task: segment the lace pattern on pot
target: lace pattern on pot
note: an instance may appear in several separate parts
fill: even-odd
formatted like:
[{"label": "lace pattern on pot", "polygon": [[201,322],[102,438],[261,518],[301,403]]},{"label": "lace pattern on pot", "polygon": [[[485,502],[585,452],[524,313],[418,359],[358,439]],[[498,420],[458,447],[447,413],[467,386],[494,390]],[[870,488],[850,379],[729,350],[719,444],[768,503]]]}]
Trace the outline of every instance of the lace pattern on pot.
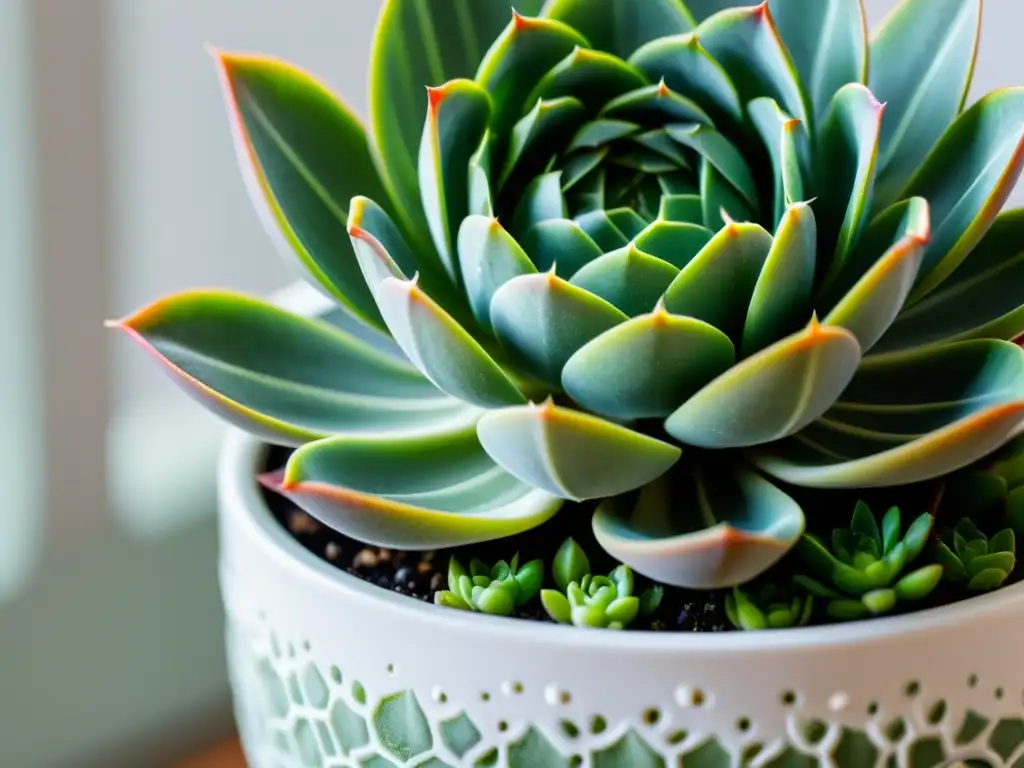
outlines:
[{"label": "lace pattern on pot", "polygon": [[[401,670],[390,665],[383,670],[361,669],[357,659],[324,659],[309,642],[287,638],[263,619],[246,625],[233,618],[228,631],[229,659],[243,741],[254,768],[275,766],[319,768],[457,768],[461,766],[508,766],[512,768],[671,768],[722,768],[739,765],[755,768],[863,768],[873,766],[927,768],[959,765],[1024,768],[1024,691],[996,687],[980,698],[984,683],[974,674],[963,681],[964,692],[930,693],[926,681],[907,681],[898,700],[870,703],[858,717],[861,727],[851,726],[850,699],[840,691],[829,700],[827,712],[807,712],[798,690],[779,691],[778,706],[786,711],[786,734],[765,733],[754,717],[740,714],[729,731],[711,733],[692,727],[694,711],[738,704],[716,700],[715,691],[679,686],[672,701],[656,702],[627,721],[610,722],[599,711],[580,719],[571,691],[550,684],[544,691],[547,712],[540,708],[528,723],[502,704],[525,694],[523,682],[500,681],[492,685],[482,670],[478,697],[461,701],[445,692],[443,664],[438,664],[438,684],[428,691],[403,686]],[[989,708],[956,703],[989,700]]]}]

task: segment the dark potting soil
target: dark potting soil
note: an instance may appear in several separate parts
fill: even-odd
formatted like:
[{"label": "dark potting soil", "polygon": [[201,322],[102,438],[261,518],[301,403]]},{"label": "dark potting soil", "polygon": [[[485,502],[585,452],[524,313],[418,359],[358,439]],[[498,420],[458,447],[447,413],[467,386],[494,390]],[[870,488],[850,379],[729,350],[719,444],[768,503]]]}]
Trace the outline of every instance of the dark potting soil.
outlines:
[{"label": "dark potting soil", "polygon": [[[406,551],[367,546],[322,524],[280,495],[264,490],[264,497],[277,520],[305,548],[323,560],[364,581],[416,600],[432,603],[436,592],[447,588],[448,562],[454,555],[466,568],[474,557],[491,566],[499,560],[509,561],[518,552],[522,562],[540,558],[548,570],[558,548],[571,535],[587,554],[594,574],[608,574],[618,563],[606,554],[593,536],[590,522],[594,505],[569,503],[547,523],[525,533],[495,541],[442,550]],[[694,591],[666,586],[661,604],[651,616],[638,618],[628,631],[693,632],[736,631],[726,617],[724,605],[727,590]],[[935,511],[936,485],[903,488],[895,497],[891,490],[884,498],[872,498],[874,493],[849,494],[837,493],[828,495],[828,509],[801,499],[800,489],[785,489],[804,504],[809,529],[827,538],[835,526],[847,526],[856,499],[864,498],[878,514],[894,504],[902,506],[904,527],[923,511]],[[901,605],[896,612],[905,613],[945,605],[964,598],[962,591],[944,581],[926,600]],[[513,615],[516,619],[553,623],[536,599]],[[788,557],[769,574],[779,584],[789,581],[793,559]],[[272,449],[266,467],[271,470],[284,466],[290,453],[284,449]],[[636,574],[636,595],[653,585],[651,581]],[[1024,567],[1017,567],[1009,582],[1024,580]],[[828,619],[817,612],[812,624],[828,623]],[[545,573],[545,586],[550,585],[550,572]],[[936,528],[953,522],[938,520]]]}]

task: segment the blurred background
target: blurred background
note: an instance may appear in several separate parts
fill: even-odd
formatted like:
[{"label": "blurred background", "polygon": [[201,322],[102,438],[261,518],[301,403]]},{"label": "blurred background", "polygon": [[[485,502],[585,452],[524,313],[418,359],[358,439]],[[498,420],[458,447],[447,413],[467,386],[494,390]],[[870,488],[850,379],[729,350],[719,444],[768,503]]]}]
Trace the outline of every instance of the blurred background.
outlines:
[{"label": "blurred background", "polygon": [[[203,284],[266,293],[291,280],[252,213],[235,164],[214,71],[202,45],[271,52],[317,72],[360,112],[365,112],[366,63],[380,0],[0,0],[0,327],[7,328],[0,366],[0,489],[0,768],[172,766],[230,737],[233,731],[222,649],[216,558],[214,465],[221,428],[170,387],[138,351],[100,325],[172,290]],[[982,46],[972,99],[999,86],[1024,83],[1020,38],[1024,12],[1022,0],[986,0]],[[896,0],[865,0],[873,26]],[[204,765],[237,765],[224,755]]]}]

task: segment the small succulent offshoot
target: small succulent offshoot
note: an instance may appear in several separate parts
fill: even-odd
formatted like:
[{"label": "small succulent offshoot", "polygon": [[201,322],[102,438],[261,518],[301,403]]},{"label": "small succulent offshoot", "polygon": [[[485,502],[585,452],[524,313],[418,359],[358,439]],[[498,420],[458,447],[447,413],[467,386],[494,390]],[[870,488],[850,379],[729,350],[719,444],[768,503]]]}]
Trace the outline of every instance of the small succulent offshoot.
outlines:
[{"label": "small succulent offshoot", "polygon": [[1024,436],[1019,436],[983,461],[953,474],[946,480],[942,501],[942,510],[955,510],[976,520],[990,517],[1000,517],[1019,536],[1024,536]]},{"label": "small succulent offshoot", "polygon": [[657,609],[663,597],[663,587],[654,586],[638,597],[634,595],[634,574],[627,565],[619,565],[607,576],[592,576],[588,558],[576,541],[569,537],[563,544],[556,555],[552,571],[558,590],[546,589],[541,591],[541,601],[549,616],[556,622],[584,627],[623,629],[633,623],[638,616],[647,616]]},{"label": "small succulent offshoot", "polygon": [[901,512],[895,506],[884,515],[880,528],[868,505],[858,501],[849,529],[838,529],[833,532],[831,549],[815,535],[805,534],[798,548],[799,555],[815,573],[815,578],[804,575],[794,577],[795,582],[814,595],[827,600],[827,615],[838,620],[853,620],[891,612],[901,601],[923,600],[938,584],[943,576],[943,566],[936,564],[927,565],[901,576],[903,572],[922,552],[928,542],[934,519],[931,514],[925,513],[916,518],[901,539]]},{"label": "small succulent offshoot", "polygon": [[946,580],[958,584],[965,584],[967,590],[981,592],[994,590],[1003,585],[1015,567],[1015,536],[1012,529],[1004,529],[989,539],[970,518],[964,518],[953,529],[948,541],[938,541],[934,555],[942,568]]},{"label": "small succulent offshoot", "polygon": [[808,625],[813,609],[813,595],[797,585],[787,590],[770,581],[757,589],[742,589],[737,586],[725,598],[725,608],[727,617],[735,628],[746,631],[789,628]]},{"label": "small succulent offshoot", "polygon": [[435,593],[435,604],[446,607],[508,617],[536,596],[543,581],[544,570],[543,561],[536,559],[520,567],[518,552],[509,563],[501,560],[491,568],[478,559],[471,560],[469,573],[454,556],[450,559],[448,575],[448,589]]}]

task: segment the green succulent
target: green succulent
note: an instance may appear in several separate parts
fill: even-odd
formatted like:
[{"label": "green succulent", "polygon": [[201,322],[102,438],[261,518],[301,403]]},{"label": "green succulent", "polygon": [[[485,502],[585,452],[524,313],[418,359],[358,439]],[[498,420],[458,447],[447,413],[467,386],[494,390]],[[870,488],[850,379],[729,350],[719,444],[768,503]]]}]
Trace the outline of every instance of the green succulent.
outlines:
[{"label": "green succulent", "polygon": [[725,606],[727,617],[735,628],[747,631],[788,628],[808,625],[813,609],[813,595],[798,587],[787,589],[780,588],[777,584],[769,582],[756,589],[742,589],[737,585],[725,598]]},{"label": "green succulent", "polygon": [[489,569],[480,559],[472,559],[469,574],[454,556],[450,559],[448,573],[448,589],[436,592],[434,598],[436,604],[451,608],[475,611],[495,615],[508,616],[534,598],[538,593],[543,582],[544,572],[543,562],[538,559],[519,567],[519,555],[515,554],[510,564],[502,560]]},{"label": "green succulent", "polygon": [[1024,88],[1004,89],[967,106],[982,0],[905,0],[869,42],[861,0],[774,0],[742,8],[726,0],[533,0],[474,2],[384,0],[370,66],[370,131],[318,79],[290,64],[262,56],[216,52],[242,171],[269,231],[286,256],[337,308],[311,320],[234,292],[198,290],[175,294],[115,323],[142,344],[186,391],[220,416],[272,443],[296,447],[285,468],[262,479],[319,520],[369,545],[411,549],[440,548],[505,537],[542,524],[567,501],[597,500],[592,524],[598,541],[614,558],[661,582],[701,589],[745,583],[779,560],[804,531],[804,511],[783,487],[823,489],[901,485],[944,475],[990,454],[1024,425],[1024,351],[1008,341],[1024,331],[1024,211],[1001,212],[1024,163]]},{"label": "green succulent", "polygon": [[922,600],[940,583],[944,568],[936,564],[926,565],[904,575],[905,569],[919,557],[928,542],[934,519],[929,513],[921,514],[902,534],[900,509],[893,507],[885,514],[880,525],[867,505],[860,501],[856,506],[849,529],[838,529],[833,532],[831,548],[814,535],[805,533],[798,547],[798,553],[815,576],[797,575],[793,581],[813,595],[826,599],[828,616],[842,620],[858,619],[890,612],[902,601]]},{"label": "green succulent", "polygon": [[1017,535],[1024,536],[1024,436],[1019,436],[986,459],[952,475],[945,482],[941,510],[959,514],[966,514],[977,519],[994,517],[1001,517]]},{"label": "green succulent", "polygon": [[935,557],[943,569],[945,579],[951,582],[965,584],[969,591],[990,591],[1001,587],[1016,566],[1014,530],[1004,529],[989,539],[970,518],[964,518],[954,527],[947,541],[939,541],[936,545]]},{"label": "green succulent", "polygon": [[547,589],[541,590],[541,602],[550,617],[557,622],[583,627],[622,629],[633,623],[638,616],[648,616],[656,610],[663,597],[663,587],[653,586],[638,597],[634,595],[634,574],[627,565],[619,565],[607,576],[591,576],[589,560],[577,543],[571,537],[559,548],[552,571],[559,590]]}]

